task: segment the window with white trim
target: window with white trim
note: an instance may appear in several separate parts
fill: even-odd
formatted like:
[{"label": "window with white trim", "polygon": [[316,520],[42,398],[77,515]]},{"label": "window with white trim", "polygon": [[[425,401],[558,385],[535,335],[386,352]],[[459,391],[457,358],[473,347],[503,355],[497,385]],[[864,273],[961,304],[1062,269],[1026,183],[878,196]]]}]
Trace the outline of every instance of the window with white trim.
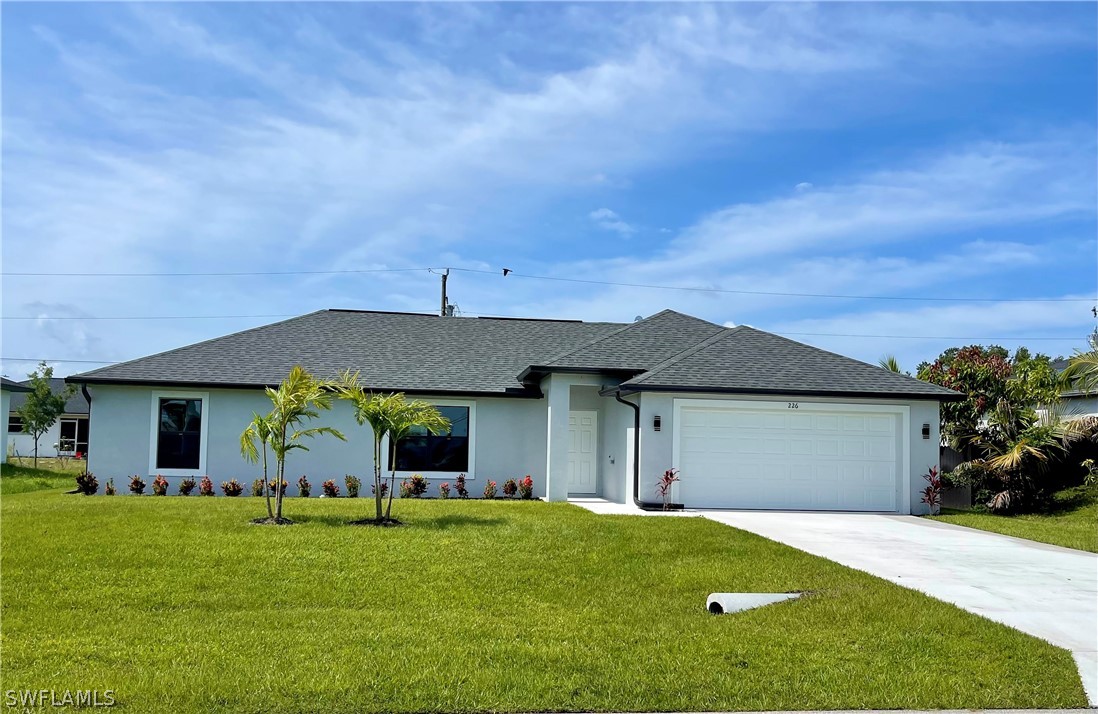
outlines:
[{"label": "window with white trim", "polygon": [[208,414],[209,396],[207,392],[152,392],[152,412],[151,417],[149,473],[157,473],[169,476],[196,475],[205,472],[208,431]]},{"label": "window with white trim", "polygon": [[447,474],[468,473],[472,471],[474,406],[470,405],[448,404],[435,404],[440,413],[451,422],[448,432],[441,434],[430,434],[424,429],[416,428],[396,445],[390,444],[388,450],[390,462],[395,458],[396,471],[426,474],[436,473],[441,476]]},{"label": "window with white trim", "polygon": [[20,415],[10,414],[8,418],[8,432],[11,434],[23,433],[24,429],[23,421]]}]

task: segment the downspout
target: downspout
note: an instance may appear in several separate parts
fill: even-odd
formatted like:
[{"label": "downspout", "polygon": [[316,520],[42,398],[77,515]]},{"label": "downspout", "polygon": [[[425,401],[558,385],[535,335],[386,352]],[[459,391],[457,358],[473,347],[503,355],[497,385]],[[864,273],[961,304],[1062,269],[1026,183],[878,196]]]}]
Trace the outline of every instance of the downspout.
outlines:
[{"label": "downspout", "polygon": [[635,506],[640,509],[647,511],[680,510],[684,508],[682,504],[668,504],[666,510],[664,504],[641,501],[639,497],[640,463],[640,436],[641,424],[640,407],[636,404],[622,399],[620,388],[614,390],[613,394],[616,401],[628,406],[634,410],[634,421],[633,450],[634,454],[633,463],[633,490],[632,499]]},{"label": "downspout", "polygon": [[82,394],[88,403],[88,422],[87,426],[88,430],[88,448],[84,455],[85,473],[88,473],[90,462],[89,454],[90,450],[90,420],[92,405],[92,397],[87,388],[87,383],[84,382],[80,384]]}]

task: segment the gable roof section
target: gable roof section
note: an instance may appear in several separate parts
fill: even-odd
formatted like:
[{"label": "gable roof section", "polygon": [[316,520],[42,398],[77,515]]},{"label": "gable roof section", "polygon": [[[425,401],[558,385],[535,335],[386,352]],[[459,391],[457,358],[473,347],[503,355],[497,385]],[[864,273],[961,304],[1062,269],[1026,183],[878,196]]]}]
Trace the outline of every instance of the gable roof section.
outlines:
[{"label": "gable roof section", "polygon": [[890,396],[941,400],[963,398],[957,392],[747,326],[726,329],[622,384],[623,389],[635,391],[701,391],[750,394],[798,394],[828,396]]},{"label": "gable roof section", "polygon": [[[87,400],[78,389],[67,401],[63,414],[73,414],[71,415],[89,414],[90,410]],[[64,390],[67,386],[65,378],[51,378],[50,383],[51,390],[56,394]],[[22,407],[26,400],[26,393],[12,394],[10,405],[12,410]],[[29,379],[18,384],[22,387],[22,392],[31,392]]]},{"label": "gable roof section", "polygon": [[633,370],[640,372],[655,366],[703,340],[721,332],[724,328],[716,324],[671,310],[664,310],[645,319],[632,323],[548,361],[544,366],[552,368],[589,368],[613,370]]},{"label": "gable roof section", "polygon": [[15,381],[9,379],[5,377],[0,377],[0,390],[12,393],[20,393],[30,391],[28,388]]},{"label": "gable roof section", "polygon": [[523,319],[443,317],[435,315],[344,310],[325,310],[69,377],[70,382],[252,387],[277,385],[296,363],[322,378],[333,378],[343,369],[360,370],[367,387],[378,390],[435,393],[538,396],[520,383],[516,376],[526,367],[572,346],[582,345],[623,327],[618,323]]}]

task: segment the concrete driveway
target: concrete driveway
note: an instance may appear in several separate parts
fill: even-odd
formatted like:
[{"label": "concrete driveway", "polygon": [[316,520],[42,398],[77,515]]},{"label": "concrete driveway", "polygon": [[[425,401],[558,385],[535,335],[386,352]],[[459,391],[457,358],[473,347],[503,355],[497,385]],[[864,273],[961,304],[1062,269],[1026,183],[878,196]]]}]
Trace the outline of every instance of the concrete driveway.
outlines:
[{"label": "concrete driveway", "polygon": [[807,513],[703,510],[695,513],[721,523],[745,530],[919,591],[1070,650],[1076,660],[1091,706],[1098,706],[1098,555],[1014,538],[910,516],[843,513]]}]

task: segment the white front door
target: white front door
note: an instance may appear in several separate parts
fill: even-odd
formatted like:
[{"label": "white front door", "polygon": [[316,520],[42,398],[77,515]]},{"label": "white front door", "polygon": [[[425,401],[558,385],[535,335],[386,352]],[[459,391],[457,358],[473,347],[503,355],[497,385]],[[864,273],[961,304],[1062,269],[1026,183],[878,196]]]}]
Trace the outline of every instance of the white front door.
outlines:
[{"label": "white front door", "polygon": [[597,411],[569,411],[568,493],[579,495],[594,495],[597,491]]}]

